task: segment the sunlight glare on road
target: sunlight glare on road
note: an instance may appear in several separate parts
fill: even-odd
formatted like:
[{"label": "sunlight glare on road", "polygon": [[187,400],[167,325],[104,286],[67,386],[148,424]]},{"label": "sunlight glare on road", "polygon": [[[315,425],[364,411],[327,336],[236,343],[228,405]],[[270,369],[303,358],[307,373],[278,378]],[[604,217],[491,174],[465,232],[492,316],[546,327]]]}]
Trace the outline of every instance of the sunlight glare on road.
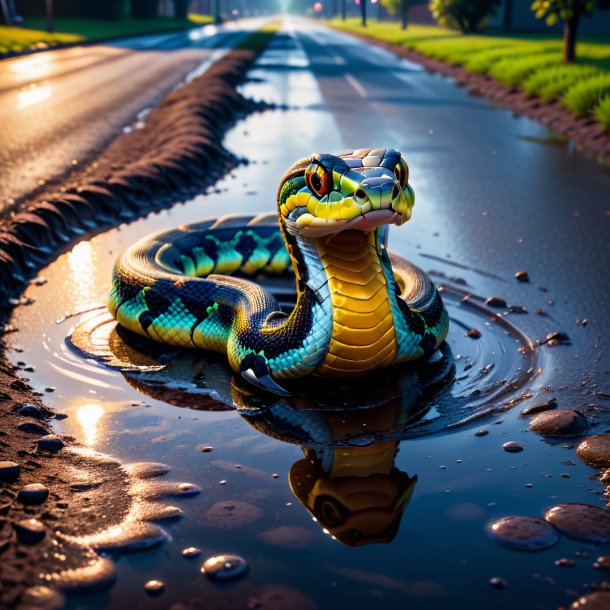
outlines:
[{"label": "sunlight glare on road", "polygon": [[94,445],[99,431],[99,422],[105,412],[103,407],[96,403],[92,403],[88,404],[85,404],[77,409],[77,418],[83,430],[84,440],[85,444],[90,447]]},{"label": "sunlight glare on road", "polygon": [[52,60],[51,56],[44,53],[40,53],[32,56],[24,57],[23,59],[13,60],[10,64],[10,70],[15,73],[23,76],[27,76],[31,78],[40,78],[48,75],[51,69]]},{"label": "sunlight glare on road", "polygon": [[17,109],[20,110],[33,106],[49,99],[53,94],[53,87],[49,85],[40,86],[33,84],[20,91],[17,95]]}]

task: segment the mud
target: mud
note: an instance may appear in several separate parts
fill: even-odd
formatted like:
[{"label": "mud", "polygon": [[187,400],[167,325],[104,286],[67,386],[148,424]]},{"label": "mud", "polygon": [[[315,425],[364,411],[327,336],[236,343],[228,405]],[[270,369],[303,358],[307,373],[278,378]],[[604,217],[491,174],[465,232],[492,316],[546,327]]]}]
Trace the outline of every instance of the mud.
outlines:
[{"label": "mud", "polygon": [[[0,356],[0,461],[13,461],[20,465],[19,475],[0,484],[0,608],[26,606],[40,601],[44,595],[58,596],[41,585],[69,591],[108,586],[114,579],[113,563],[97,555],[96,549],[141,548],[162,543],[166,537],[162,528],[146,521],[176,516],[169,506],[139,502],[138,495],[154,498],[171,494],[172,485],[133,485],[134,479],[150,470],[141,466],[130,472],[114,460],[97,455],[88,456],[72,449],[73,438],[56,439],[52,446],[40,439],[52,433],[46,422],[55,414],[44,406],[40,396],[17,375],[15,367],[6,360],[3,347]],[[148,116],[141,127],[117,139],[89,166],[72,174],[71,182],[0,219],[0,323],[4,323],[28,282],[36,275],[37,271],[83,234],[89,235],[164,206],[180,197],[205,189],[240,161],[221,146],[226,129],[241,116],[262,106],[240,96],[234,88],[244,79],[247,71],[274,33],[260,31],[197,78],[168,95]],[[38,504],[23,502],[22,488],[38,483],[50,489],[47,499]],[[23,522],[35,523],[42,535],[27,538],[16,524]],[[129,531],[129,540],[120,541],[116,536],[119,526]],[[114,537],[111,541],[103,532],[110,531]],[[12,330],[4,325],[4,334]]]}]

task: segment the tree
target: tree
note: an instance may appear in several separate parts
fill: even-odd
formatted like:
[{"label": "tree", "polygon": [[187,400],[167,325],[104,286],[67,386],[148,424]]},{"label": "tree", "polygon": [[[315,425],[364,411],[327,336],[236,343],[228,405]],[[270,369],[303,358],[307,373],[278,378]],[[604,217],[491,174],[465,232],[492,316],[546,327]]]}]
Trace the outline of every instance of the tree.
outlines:
[{"label": "tree", "polygon": [[431,0],[430,5],[430,9],[433,16],[441,24],[459,28],[462,32],[471,33],[481,29],[487,18],[492,15],[499,4],[501,0]]},{"label": "tree", "polygon": [[563,62],[573,64],[576,60],[576,48],[577,32],[581,17],[592,14],[596,9],[607,10],[610,6],[610,0],[535,0],[531,7],[537,18],[545,18],[547,25],[551,26],[560,21],[564,22],[563,35],[564,40],[563,49]]},{"label": "tree", "polygon": [[359,5],[360,3],[361,13],[361,23],[362,27],[366,27],[367,23],[366,5],[369,0],[360,0]]},{"label": "tree", "polygon": [[401,25],[401,29],[406,29],[408,22],[408,10],[410,6],[413,2],[413,0],[380,0],[380,2],[386,9],[390,14],[395,14],[400,9]]}]

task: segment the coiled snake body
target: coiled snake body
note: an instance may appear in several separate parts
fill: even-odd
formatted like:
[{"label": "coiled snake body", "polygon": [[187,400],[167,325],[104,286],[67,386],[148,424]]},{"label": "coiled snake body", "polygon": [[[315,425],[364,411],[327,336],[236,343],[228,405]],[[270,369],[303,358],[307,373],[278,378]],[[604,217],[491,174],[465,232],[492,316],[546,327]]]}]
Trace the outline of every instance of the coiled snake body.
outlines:
[{"label": "coiled snake body", "polygon": [[[397,150],[353,150],[336,155],[316,154],[296,162],[286,171],[277,193],[278,214],[224,219],[187,225],[147,237],[126,250],[116,261],[108,308],[121,325],[141,335],[176,346],[226,352],[231,367],[255,385],[280,394],[285,392],[277,382],[313,374],[330,377],[358,376],[395,363],[418,359],[433,352],[448,333],[448,316],[437,289],[422,270],[386,249],[389,225],[401,225],[410,218],[415,195],[408,183],[408,164]],[[285,273],[291,266],[296,278],[297,303],[291,313],[282,313],[274,296],[246,277],[264,273]]]}]

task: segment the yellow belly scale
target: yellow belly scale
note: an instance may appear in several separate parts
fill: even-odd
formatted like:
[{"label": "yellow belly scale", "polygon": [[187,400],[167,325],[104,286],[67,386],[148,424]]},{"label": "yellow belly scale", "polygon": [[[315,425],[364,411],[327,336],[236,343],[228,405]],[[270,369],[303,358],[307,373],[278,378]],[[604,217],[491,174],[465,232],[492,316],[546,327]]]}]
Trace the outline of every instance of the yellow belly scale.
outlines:
[{"label": "yellow belly scale", "polygon": [[327,354],[318,371],[320,375],[353,376],[354,372],[363,374],[388,365],[394,361],[397,353],[396,335],[386,281],[376,249],[374,232],[351,231],[347,230],[327,240],[318,240],[318,253],[326,270],[333,308],[333,323],[332,336]]}]

